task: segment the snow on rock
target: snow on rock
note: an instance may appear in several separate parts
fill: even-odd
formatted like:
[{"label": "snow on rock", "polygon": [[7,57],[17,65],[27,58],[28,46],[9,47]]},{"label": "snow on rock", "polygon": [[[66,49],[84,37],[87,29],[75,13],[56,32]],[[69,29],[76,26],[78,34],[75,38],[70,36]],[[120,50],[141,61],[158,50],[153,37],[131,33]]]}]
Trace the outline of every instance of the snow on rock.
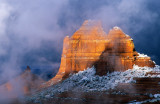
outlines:
[{"label": "snow on rock", "polygon": [[113,27],[114,30],[121,30],[121,28],[117,26]]},{"label": "snow on rock", "polygon": [[[117,72],[107,73],[107,75],[103,76],[101,76],[95,75],[96,71],[94,67],[90,68],[86,69],[88,70],[78,72],[78,73],[72,75],[68,78],[60,83],[56,85],[51,88],[48,88],[48,89],[34,95],[29,98],[28,99],[36,101],[39,99],[44,98],[54,97],[54,94],[60,93],[71,90],[74,91],[79,91],[79,89],[82,91],[86,92],[91,91],[106,91],[110,89],[114,89],[119,83],[132,83],[136,82],[132,79],[135,77],[160,77],[159,75],[154,75],[146,74],[147,72],[156,71],[160,71],[160,66],[157,66],[153,68],[145,67],[139,67],[135,65],[134,65],[133,69],[130,69],[123,72]],[[155,94],[154,96],[156,96]]]},{"label": "snow on rock", "polygon": [[50,95],[45,95],[45,98],[50,98]]},{"label": "snow on rock", "polygon": [[148,55],[137,53],[140,55],[137,57],[148,57],[150,56],[146,56]]},{"label": "snow on rock", "polygon": [[160,98],[160,94],[154,94],[155,99],[156,98]]}]

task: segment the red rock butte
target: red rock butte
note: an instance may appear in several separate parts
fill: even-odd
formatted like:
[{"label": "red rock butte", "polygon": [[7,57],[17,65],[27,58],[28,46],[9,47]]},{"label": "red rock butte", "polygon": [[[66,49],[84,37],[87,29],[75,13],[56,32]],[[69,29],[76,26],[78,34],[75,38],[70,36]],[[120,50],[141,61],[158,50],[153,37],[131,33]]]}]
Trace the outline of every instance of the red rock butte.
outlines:
[{"label": "red rock butte", "polygon": [[104,32],[100,21],[98,21],[86,20],[80,28],[80,29],[75,32],[72,37],[66,36],[64,39],[63,47],[63,51],[61,59],[61,63],[59,71],[55,77],[48,81],[45,85],[45,87],[48,86],[55,84],[60,81],[64,78],[67,78],[69,74],[73,73],[77,73],[78,71],[82,71],[88,68],[89,67],[95,66],[96,70],[96,74],[100,75],[104,75],[108,72],[117,71],[124,71],[128,69],[132,69],[134,64],[139,66],[142,67],[146,66],[150,67],[154,67],[155,65],[151,58],[147,56],[146,57],[142,57],[136,52],[132,38],[124,33],[119,27],[115,27],[109,31],[108,35]]}]

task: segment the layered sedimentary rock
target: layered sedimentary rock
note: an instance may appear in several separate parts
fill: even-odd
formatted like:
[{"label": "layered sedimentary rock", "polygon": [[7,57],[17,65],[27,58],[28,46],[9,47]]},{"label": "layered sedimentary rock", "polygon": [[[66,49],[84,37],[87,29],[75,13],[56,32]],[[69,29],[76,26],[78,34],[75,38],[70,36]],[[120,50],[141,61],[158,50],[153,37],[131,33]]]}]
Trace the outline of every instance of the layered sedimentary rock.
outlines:
[{"label": "layered sedimentary rock", "polygon": [[90,21],[85,21],[80,29],[75,32],[71,37],[66,36],[64,40],[63,47],[63,53],[61,59],[61,63],[59,71],[55,77],[53,78],[48,82],[47,82],[45,86],[49,86],[58,82],[69,75],[69,74],[79,72],[77,71],[82,71],[89,67],[95,66],[96,70],[96,74],[100,75],[104,75],[108,72],[117,71],[124,71],[132,68],[134,64],[135,64],[142,67],[144,66],[153,67],[155,66],[154,62],[149,58],[151,57],[140,57],[138,53],[136,51],[134,47],[133,39],[129,36],[124,33],[123,32],[120,28],[116,27],[113,28],[108,34],[108,35],[104,32],[100,22],[98,21],[92,21],[88,20]]},{"label": "layered sedimentary rock", "polygon": [[0,86],[0,94],[3,95],[8,98],[15,98],[19,96],[19,97],[23,95],[30,94],[32,93],[32,91],[36,90],[41,84],[45,82],[44,80],[37,76],[33,74],[32,73],[28,65],[26,69],[21,75],[20,75],[10,80],[6,83]]}]

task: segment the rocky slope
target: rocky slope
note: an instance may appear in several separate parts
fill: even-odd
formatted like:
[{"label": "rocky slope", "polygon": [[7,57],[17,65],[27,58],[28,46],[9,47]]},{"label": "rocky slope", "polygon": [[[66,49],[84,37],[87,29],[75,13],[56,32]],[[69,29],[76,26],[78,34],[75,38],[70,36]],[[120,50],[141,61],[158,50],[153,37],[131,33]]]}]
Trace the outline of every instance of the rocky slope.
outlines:
[{"label": "rocky slope", "polygon": [[[106,102],[106,103],[113,104],[117,102],[125,103],[130,102],[147,101],[150,99],[156,99],[157,102],[160,97],[158,96],[159,90],[155,90],[160,88],[159,87],[160,75],[156,72],[160,72],[160,66],[157,66],[153,68],[147,67],[142,67],[134,66],[133,69],[125,70],[127,71],[122,72],[114,71],[116,72],[109,73],[103,76],[96,75],[96,71],[94,67],[90,68],[84,71],[80,71],[77,73],[72,75],[68,78],[57,84],[38,93],[26,98],[25,100],[28,104],[33,103],[33,104],[44,103],[48,104],[52,102],[53,104],[56,103],[62,103],[64,104],[68,102],[68,104],[71,103],[85,103],[89,104],[91,103],[95,104],[101,102],[102,104]],[[149,88],[148,85],[152,85]],[[155,72],[156,74],[151,74]],[[158,87],[153,87],[156,85]],[[147,79],[148,77],[148,80],[144,80]],[[136,98],[139,97],[141,98]]]}]

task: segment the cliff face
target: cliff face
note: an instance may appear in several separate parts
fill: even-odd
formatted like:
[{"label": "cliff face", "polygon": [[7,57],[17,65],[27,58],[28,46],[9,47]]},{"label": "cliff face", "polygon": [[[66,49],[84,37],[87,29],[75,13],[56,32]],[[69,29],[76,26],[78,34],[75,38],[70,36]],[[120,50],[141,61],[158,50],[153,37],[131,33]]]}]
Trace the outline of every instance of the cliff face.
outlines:
[{"label": "cliff face", "polygon": [[66,36],[64,40],[63,47],[63,53],[61,59],[61,63],[59,71],[55,77],[45,84],[49,85],[48,86],[53,84],[68,76],[71,73],[76,73],[76,72],[85,70],[88,67],[90,67],[94,65],[96,69],[96,74],[100,75],[104,75],[108,72],[117,71],[124,71],[132,68],[134,64],[143,67],[143,66],[154,67],[155,65],[152,60],[148,57],[140,57],[138,53],[135,50],[133,41],[130,36],[127,35],[123,33],[123,32],[120,28],[116,27],[113,28],[108,34],[108,35],[104,32],[100,22],[98,21],[85,21],[80,29],[75,32],[72,37],[70,37]]},{"label": "cliff face", "polygon": [[146,66],[150,67],[154,67],[155,66],[154,62],[149,58],[151,57],[145,56],[140,56],[139,53],[137,53],[134,46],[133,39],[129,36],[123,33],[123,31],[118,27],[114,27],[108,34],[106,39],[108,39],[108,42],[104,43],[105,45],[105,50],[103,50],[101,56],[100,54],[99,60],[97,60],[94,64],[94,65],[96,69],[96,73],[99,75],[103,75],[107,73],[107,72],[118,71],[124,71],[128,69],[132,69],[134,64],[139,66],[142,67]]}]

